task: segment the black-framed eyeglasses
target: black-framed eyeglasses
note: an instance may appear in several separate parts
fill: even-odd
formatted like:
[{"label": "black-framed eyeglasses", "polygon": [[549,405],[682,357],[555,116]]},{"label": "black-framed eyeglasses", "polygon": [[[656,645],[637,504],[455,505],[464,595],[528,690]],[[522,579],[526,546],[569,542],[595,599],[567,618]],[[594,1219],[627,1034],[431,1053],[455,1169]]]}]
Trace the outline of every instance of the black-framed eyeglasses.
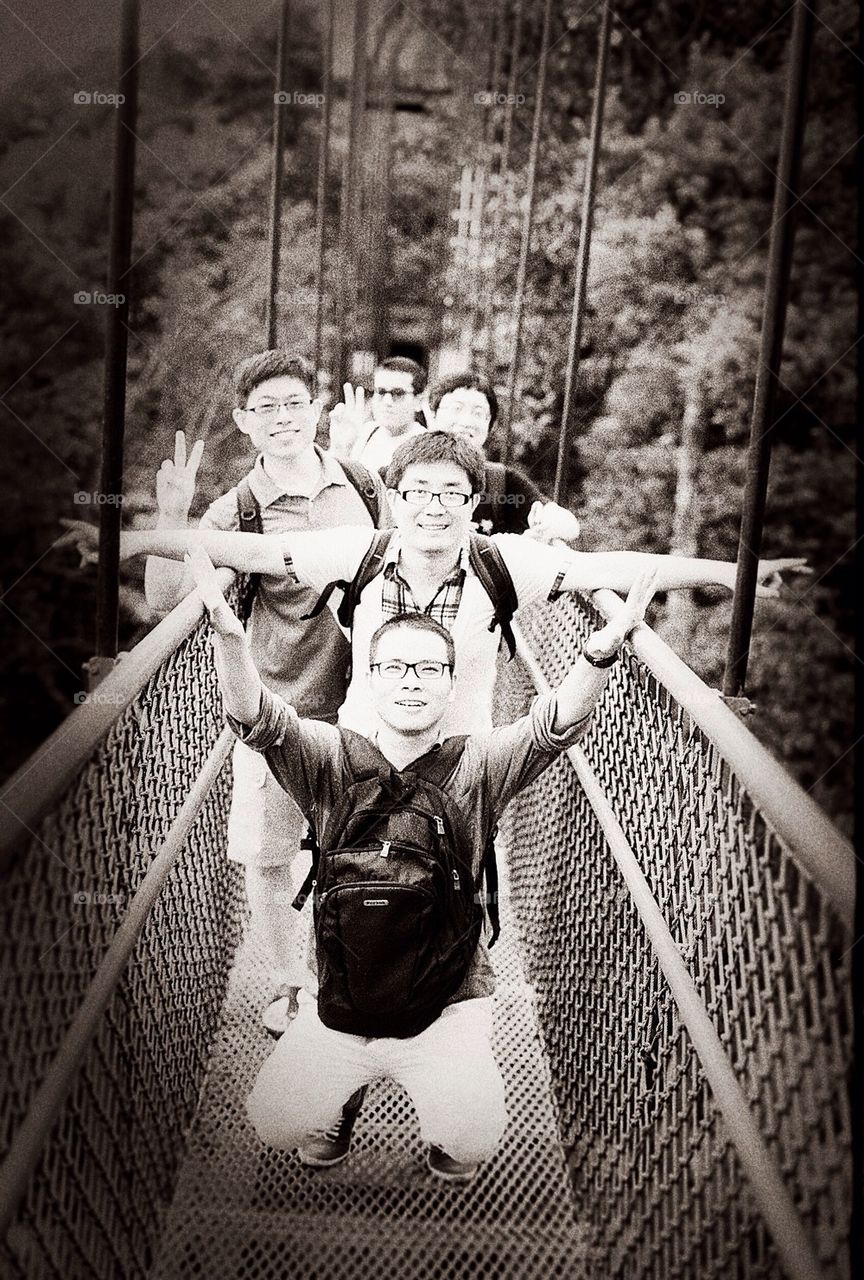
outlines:
[{"label": "black-framed eyeglasses", "polygon": [[421,507],[426,505],[434,498],[438,498],[440,505],[446,508],[458,508],[470,503],[473,494],[450,490],[437,492],[420,489],[407,489],[398,491],[403,500],[411,506]]},{"label": "black-framed eyeglasses", "polygon": [[279,401],[277,402],[266,402],[253,407],[247,407],[245,411],[255,414],[265,420],[275,417],[280,407],[283,407],[294,415],[311,407],[311,401]]},{"label": "black-framed eyeglasses", "polygon": [[413,663],[395,659],[370,663],[370,669],[377,669],[380,677],[386,680],[395,680],[402,679],[411,669],[420,680],[436,680],[442,678],[445,671],[452,671],[452,665],[438,660],[423,660]]},{"label": "black-framed eyeglasses", "polygon": [[398,401],[407,396],[415,394],[413,391],[402,388],[381,388],[375,387],[373,390],[373,395],[379,398],[390,396],[394,401]]}]

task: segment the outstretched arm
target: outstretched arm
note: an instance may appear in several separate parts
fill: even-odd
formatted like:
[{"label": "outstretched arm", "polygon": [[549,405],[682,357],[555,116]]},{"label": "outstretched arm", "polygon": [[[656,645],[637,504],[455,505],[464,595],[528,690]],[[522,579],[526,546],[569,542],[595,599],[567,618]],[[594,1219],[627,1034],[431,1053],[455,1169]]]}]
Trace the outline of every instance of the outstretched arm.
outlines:
[{"label": "outstretched arm", "polygon": [[203,548],[197,547],[186,559],[186,563],[207,611],[214,637],[214,660],[226,712],[245,725],[253,725],[259,717],[263,685],[252,658],[244,628],[228,604],[221,590],[213,563]]},{"label": "outstretched arm", "polygon": [[556,712],[553,728],[554,733],[564,733],[584,718],[592,711],[605,687],[624,640],[644,619],[645,612],[655,592],[658,575],[656,569],[650,568],[638,575],[630,588],[624,608],[605,626],[588,637],[574,666],[558,688],[556,696]]},{"label": "outstretched arm", "polygon": [[[635,552],[615,552],[575,553],[560,586],[561,591],[587,591],[605,587],[619,591],[629,590],[640,574],[650,569],[656,569],[655,591],[713,585],[734,589],[736,568],[735,562]],[[783,572],[800,573],[812,572],[802,557],[759,561],[756,596],[773,599],[779,595]]]},{"label": "outstretched arm", "polygon": [[[140,555],[159,556],[179,561],[200,547],[217,566],[278,577],[285,573],[286,535],[265,535],[204,529],[188,530],[124,530],[120,537],[120,558],[127,559]],[[85,562],[97,558],[99,532],[97,527],[86,522],[63,519],[68,531],[56,545],[75,545]]]}]

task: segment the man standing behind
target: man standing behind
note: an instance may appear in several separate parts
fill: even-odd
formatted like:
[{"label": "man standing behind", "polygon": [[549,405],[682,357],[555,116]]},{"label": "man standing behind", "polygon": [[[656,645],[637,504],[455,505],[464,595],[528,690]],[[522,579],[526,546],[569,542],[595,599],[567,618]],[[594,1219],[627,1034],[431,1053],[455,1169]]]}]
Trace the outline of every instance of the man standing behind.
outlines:
[{"label": "man standing behind", "polygon": [[[253,470],[235,487],[211,504],[200,522],[201,529],[285,534],[297,530],[323,530],[337,526],[390,524],[389,509],[380,479],[353,463],[344,466],[314,445],[321,403],[313,398],[312,368],[301,357],[268,350],[244,361],[236,371],[234,421],[240,431],[249,437],[258,454]],[[234,789],[228,827],[228,857],[243,864],[254,932],[270,960],[272,998],[264,1012],[264,1024],[274,1035],[281,1032],[296,1009],[296,994],[305,977],[300,923],[291,908],[292,868],[307,826],[297,806],[271,775],[262,756],[237,743],[233,758]],[[249,635],[252,657],[266,686],[317,720],[334,722],[345,695],[350,646],[329,610],[312,620],[305,619],[318,594],[285,577],[263,574],[253,579]],[[187,463],[185,437],[178,431],[174,460],[165,460],[157,476],[158,529],[186,529],[195,489],[195,478],[204,443],[196,443]],[[193,587],[191,575],[177,562],[149,557],[145,573],[145,593],[152,608],[167,612]]]},{"label": "man standing behind", "polygon": [[426,373],[415,361],[402,357],[391,357],[375,368],[371,403],[372,421],[365,420],[365,394],[362,388],[354,389],[350,383],[344,385],[344,401],[334,406],[330,413],[331,451],[339,457],[348,457],[360,462],[372,471],[378,472],[388,467],[397,445],[425,429],[418,417],[421,413],[422,399],[426,384]]},{"label": "man standing behind", "polygon": [[[530,537],[546,542],[557,540],[573,545],[578,541],[580,530],[579,521],[571,511],[547,499],[527,474],[517,467],[487,460],[483,494],[474,511],[474,525],[482,534],[525,533]],[[457,436],[483,453],[498,416],[498,401],[492,384],[475,370],[466,370],[441,379],[431,392],[430,405],[435,414],[435,428]]]}]

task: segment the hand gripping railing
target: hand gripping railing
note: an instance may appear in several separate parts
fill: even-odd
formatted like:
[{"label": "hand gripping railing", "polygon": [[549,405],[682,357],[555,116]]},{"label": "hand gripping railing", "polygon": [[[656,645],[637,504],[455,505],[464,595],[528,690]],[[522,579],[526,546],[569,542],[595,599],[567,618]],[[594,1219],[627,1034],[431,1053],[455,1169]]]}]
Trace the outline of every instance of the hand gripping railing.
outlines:
[{"label": "hand gripping railing", "polygon": [[231,734],[223,728],[200,600],[192,594],[134,649],[11,780],[0,797],[0,863],[4,880],[1,1049],[8,1086],[0,1114],[4,1161],[0,1172],[1,1272],[10,1276],[146,1276],[208,1060],[237,934],[237,885],[223,851],[229,791],[225,769]]},{"label": "hand gripping railing", "polygon": [[[644,626],[608,690],[591,735],[512,806],[506,827],[514,893],[555,1086],[580,1216],[592,1223],[596,1270],[605,1277],[790,1277],[845,1277],[850,1189],[847,1081],[850,1029],[848,949],[851,945],[853,854],[847,841],[724,704]],[[530,615],[517,639],[530,687],[512,670],[501,685],[508,720],[522,708],[526,694],[561,678],[597,617],[622,607],[613,592],[596,592],[595,602],[563,602],[558,627],[543,612]]]}]

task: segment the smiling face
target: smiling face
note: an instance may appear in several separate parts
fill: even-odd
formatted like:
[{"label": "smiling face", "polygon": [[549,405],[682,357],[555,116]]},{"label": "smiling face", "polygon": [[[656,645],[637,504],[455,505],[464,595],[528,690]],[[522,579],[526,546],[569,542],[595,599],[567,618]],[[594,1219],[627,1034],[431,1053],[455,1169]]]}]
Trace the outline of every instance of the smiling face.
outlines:
[{"label": "smiling face", "polygon": [[385,429],[393,436],[400,436],[413,424],[419,411],[422,397],[414,393],[412,374],[406,371],[385,369],[377,369],[374,374],[372,401],[372,413],[375,424]]},{"label": "smiling face", "polygon": [[435,429],[447,431],[459,437],[479,450],[483,449],[490,430],[491,414],[489,402],[483,392],[473,388],[457,388],[442,396],[435,415]]},{"label": "smiling face", "polygon": [[412,497],[420,491],[471,495],[472,485],[467,473],[459,466],[451,462],[415,463],[407,467],[396,491],[391,491],[394,522],[401,534],[403,545],[422,551],[452,551],[455,557],[470,531],[470,523],[476,499],[472,497],[462,506],[444,507],[438,497],[421,502]]},{"label": "smiling face", "polygon": [[[371,701],[382,721],[392,729],[409,736],[427,732],[441,720],[453,693],[453,673],[446,669],[438,678],[421,678],[410,666],[403,677],[387,679],[380,675],[380,668],[376,666],[368,675]],[[449,661],[446,643],[442,636],[405,626],[395,625],[380,636],[370,660],[378,664],[393,660],[421,664],[428,661],[447,665]]]},{"label": "smiling face", "polygon": [[288,375],[280,375],[262,381],[250,392],[244,407],[233,410],[234,421],[242,432],[248,435],[256,450],[268,458],[290,461],[300,457],[314,441],[321,409],[320,401],[311,399],[309,391],[301,379]]}]

